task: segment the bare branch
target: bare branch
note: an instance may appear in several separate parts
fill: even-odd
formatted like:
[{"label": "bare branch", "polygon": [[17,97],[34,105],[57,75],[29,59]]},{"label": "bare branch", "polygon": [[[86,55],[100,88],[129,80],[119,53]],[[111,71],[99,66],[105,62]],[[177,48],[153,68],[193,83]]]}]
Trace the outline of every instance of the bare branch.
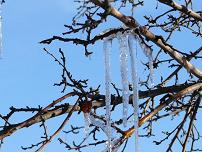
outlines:
[{"label": "bare branch", "polygon": [[158,0],[158,1],[171,7],[174,9],[178,10],[187,15],[191,17],[192,17],[197,20],[202,21],[202,15],[199,13],[194,12],[194,11],[187,8],[186,6],[182,5],[179,4],[171,0]]}]

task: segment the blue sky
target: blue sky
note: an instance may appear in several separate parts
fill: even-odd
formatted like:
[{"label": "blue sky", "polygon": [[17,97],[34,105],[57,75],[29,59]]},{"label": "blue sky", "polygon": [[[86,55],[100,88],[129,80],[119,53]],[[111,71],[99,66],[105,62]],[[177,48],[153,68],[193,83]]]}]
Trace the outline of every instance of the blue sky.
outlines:
[{"label": "blue sky", "polygon": [[[90,60],[83,55],[83,48],[78,46],[76,47],[71,44],[64,44],[56,42],[49,46],[39,44],[40,41],[49,37],[60,34],[65,31],[64,24],[71,23],[71,19],[74,13],[76,6],[71,0],[28,0],[30,1],[24,0],[13,1],[7,0],[3,7],[3,47],[2,58],[0,62],[0,108],[1,114],[7,114],[10,106],[19,107],[32,106],[36,107],[39,105],[44,106],[61,96],[61,88],[53,87],[53,83],[60,81],[60,67],[43,51],[43,47],[49,48],[52,52],[56,52],[58,47],[62,47],[66,54],[67,58],[67,66],[76,78],[84,79],[89,78],[90,80],[89,84],[94,87],[97,86],[104,81],[103,64],[102,43],[99,42],[96,46],[90,46],[94,53]],[[5,139],[1,152],[23,151],[20,146],[28,146],[40,140],[40,128],[36,125],[34,126],[20,131]],[[120,85],[119,69],[117,66],[118,62],[118,54],[114,52],[112,60],[112,65],[113,81],[118,83]],[[152,139],[144,140],[141,140],[141,147],[142,151],[148,151],[148,147],[151,152],[156,152],[157,149],[162,150],[160,146],[152,146]],[[60,145],[56,139],[44,150],[46,152],[61,151],[65,149]],[[153,10],[148,9],[151,4],[147,4],[144,9],[138,10],[136,15],[138,20],[141,24],[144,23],[142,13],[154,13]],[[195,45],[193,47],[189,45],[183,46],[178,38],[181,34],[175,36],[177,38],[174,43],[180,48],[188,50],[195,50],[200,41],[194,41]],[[48,121],[50,134],[57,128],[59,123],[64,119],[64,117],[60,117],[52,121]],[[14,123],[28,117],[22,114],[15,117],[10,121]],[[83,121],[82,118],[76,119],[78,118],[74,115],[73,120],[77,120],[73,124],[76,124]],[[117,23],[116,21],[112,19],[112,23],[108,26],[112,26],[116,27]],[[62,137],[69,139],[76,138],[72,136],[65,137],[65,135],[61,134]],[[146,58],[140,53],[138,54],[145,60]],[[140,69],[142,68],[139,67],[140,74],[144,74]],[[183,40],[188,42],[190,40],[188,39]],[[118,48],[114,47],[115,51]],[[201,64],[199,68],[202,69]],[[130,148],[126,150],[129,152]]]}]

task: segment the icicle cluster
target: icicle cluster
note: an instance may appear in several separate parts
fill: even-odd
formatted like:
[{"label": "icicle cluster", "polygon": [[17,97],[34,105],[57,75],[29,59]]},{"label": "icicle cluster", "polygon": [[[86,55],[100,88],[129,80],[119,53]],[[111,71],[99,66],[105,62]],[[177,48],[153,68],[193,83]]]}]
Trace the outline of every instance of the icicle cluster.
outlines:
[{"label": "icicle cluster", "polygon": [[111,139],[111,119],[110,121],[111,117],[111,100],[110,85],[111,81],[110,74],[110,56],[112,45],[112,40],[110,39],[105,39],[104,42],[103,46],[104,56],[104,61],[105,65],[104,63],[105,71],[105,95],[106,111],[106,118],[107,130],[108,144],[108,148],[109,152],[113,151],[112,150]]},{"label": "icicle cluster", "polygon": [[139,112],[138,101],[139,98],[138,93],[139,88],[138,85],[138,81],[137,64],[137,40],[136,43],[136,47],[134,50],[134,46],[133,41],[137,38],[133,36],[135,35],[133,35],[129,34],[128,39],[128,43],[130,56],[131,64],[131,72],[133,93],[133,99],[134,115],[134,121],[135,137],[135,152],[138,152],[139,146],[138,141],[139,137],[138,132],[139,125],[138,127],[139,120],[138,116]]},{"label": "icicle cluster", "polygon": [[80,107],[84,115],[84,121],[85,123],[84,128],[85,138],[85,142],[86,140],[88,145],[88,140],[87,142],[89,135],[89,131],[91,122],[90,119],[90,114],[92,106],[92,102],[90,101],[89,101],[85,100],[87,101],[83,101],[80,103]]},{"label": "icicle cluster", "polygon": [[[129,92],[128,69],[128,56],[130,56],[131,66],[131,71],[133,94],[134,119],[135,137],[135,151],[138,152],[139,150],[138,138],[139,140],[138,134],[139,120],[138,116],[139,112],[138,99],[139,101],[138,89],[139,91],[138,83],[137,60],[137,44],[139,44],[142,49],[144,53],[147,57],[149,61],[150,77],[150,81],[152,86],[154,84],[153,75],[153,60],[152,51],[150,47],[136,34],[131,31],[128,33],[121,33],[121,32],[115,35],[113,35],[109,38],[104,40],[104,59],[105,65],[104,63],[105,69],[105,90],[106,95],[105,99],[106,105],[106,128],[103,123],[96,121],[98,120],[90,120],[97,126],[101,128],[107,134],[108,138],[108,147],[102,152],[106,152],[117,151],[119,147],[115,148],[113,147],[118,143],[118,139],[112,138],[113,134],[112,133],[110,116],[111,118],[111,109],[110,105],[111,101],[110,84],[110,56],[112,45],[111,46],[112,41],[115,37],[118,39],[120,55],[120,66],[121,78],[122,90],[123,112],[123,124],[125,128],[127,125],[128,108],[129,102]],[[134,40],[136,42],[136,46],[134,49],[134,43],[133,45]]]},{"label": "icicle cluster", "polygon": [[128,58],[127,41],[127,35],[123,34],[119,34],[117,38],[118,38],[120,54],[120,69],[121,73],[122,89],[122,93],[123,109],[123,124],[125,128],[127,125],[128,108],[129,98],[129,90],[128,73]]}]

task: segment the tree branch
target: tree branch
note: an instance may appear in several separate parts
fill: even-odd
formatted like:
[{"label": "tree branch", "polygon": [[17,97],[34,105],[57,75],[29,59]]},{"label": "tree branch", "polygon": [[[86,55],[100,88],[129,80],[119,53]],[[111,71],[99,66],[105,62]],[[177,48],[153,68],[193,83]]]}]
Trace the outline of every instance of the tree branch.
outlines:
[{"label": "tree branch", "polygon": [[202,15],[198,13],[194,12],[194,11],[187,8],[183,5],[181,5],[171,0],[158,0],[158,1],[171,7],[191,17],[192,17],[197,20],[202,21]]},{"label": "tree branch", "polygon": [[51,142],[52,139],[58,135],[60,131],[64,128],[65,125],[69,120],[71,116],[76,108],[76,106],[78,102],[80,100],[77,100],[77,102],[75,102],[74,106],[73,106],[67,116],[63,122],[60,126],[48,140],[46,141],[45,142],[39,149],[38,148],[36,152],[40,152],[43,148],[44,149],[47,144]]},{"label": "tree branch", "polygon": [[[6,137],[9,136],[16,131],[22,128],[27,127],[43,120],[46,120],[46,118],[48,115],[50,119],[54,113],[52,113],[52,115],[51,116],[49,112],[48,114],[48,109],[49,109],[58,103],[66,99],[67,98],[68,98],[75,95],[72,91],[71,93],[69,93],[61,97],[54,101],[50,104],[40,111],[35,115],[32,117],[28,119],[23,122],[16,124],[14,124],[7,126],[6,125],[2,131],[0,131],[0,140],[1,140]],[[45,117],[42,115],[45,114]]]},{"label": "tree branch", "polygon": [[[198,84],[193,85],[173,95],[168,99],[160,104],[155,108],[150,113],[146,115],[142,118],[139,121],[139,127],[149,120],[150,119],[161,110],[164,108],[174,100],[178,99],[182,97],[187,94],[199,89],[202,88],[202,83],[198,83]],[[131,136],[134,133],[135,129],[133,128],[131,129],[130,127]]]},{"label": "tree branch", "polygon": [[[67,113],[69,113],[73,107],[74,106],[66,104],[68,105],[65,106],[60,109],[56,108],[54,109],[45,111],[45,112],[39,114],[39,113],[28,119],[23,122],[17,124],[13,124],[5,127],[4,129],[0,131],[0,140],[1,140],[6,137],[9,136],[18,130],[24,128],[24,127],[28,127],[39,122],[50,119],[51,118]],[[192,84],[186,84],[176,85],[168,87],[161,87],[157,89],[146,91],[139,91],[139,95],[140,99],[161,95],[166,93],[170,93],[179,92],[178,94],[183,91],[182,95],[198,89],[202,87],[202,83],[196,83]],[[92,108],[96,109],[105,106],[105,96],[103,95],[89,95],[87,96],[93,100],[92,104]],[[141,123],[142,124],[145,122],[161,109],[171,102],[173,99],[168,101],[163,104],[161,104],[159,108],[157,107],[154,111],[142,118]],[[122,103],[122,97],[118,97],[112,96],[112,104],[113,104],[117,105]],[[66,97],[71,94],[67,94],[67,95],[60,98],[54,101],[60,101]],[[80,106],[76,106],[73,111],[78,111],[80,110]],[[130,104],[132,104],[132,95],[130,95]],[[174,97],[176,96],[178,95],[174,95]]]},{"label": "tree branch", "polygon": [[194,123],[195,117],[196,119],[196,114],[197,114],[200,103],[200,98],[199,96],[196,102],[194,107],[193,114],[192,113],[190,120],[191,118],[189,125],[189,126],[185,140],[183,144],[183,150],[181,151],[186,152],[186,145],[188,141],[189,135],[190,137],[191,131]]}]

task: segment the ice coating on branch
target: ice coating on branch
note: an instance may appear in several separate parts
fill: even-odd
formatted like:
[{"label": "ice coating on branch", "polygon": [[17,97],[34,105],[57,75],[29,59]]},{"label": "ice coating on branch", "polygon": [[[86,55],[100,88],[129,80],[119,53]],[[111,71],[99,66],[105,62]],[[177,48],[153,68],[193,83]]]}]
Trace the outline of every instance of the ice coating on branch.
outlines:
[{"label": "ice coating on branch", "polygon": [[105,123],[98,119],[94,118],[94,116],[90,115],[90,120],[92,124],[92,125],[96,126],[100,128],[104,131],[105,134],[107,134],[107,131]]},{"label": "ice coating on branch", "polygon": [[[90,115],[90,120],[91,124],[98,127],[102,129],[105,134],[107,135],[107,125],[105,124],[106,123],[101,120],[97,118],[96,118],[92,115]],[[117,131],[115,129],[111,127],[112,137],[111,139],[113,140],[115,138],[115,134],[113,134]]]},{"label": "ice coating on branch", "polygon": [[[107,133],[108,135],[108,132],[107,125],[102,121],[98,119],[97,119],[92,115],[90,115],[90,120],[92,125],[96,126],[102,129],[105,134],[108,136]],[[115,138],[116,132],[116,130],[114,128],[110,127],[112,135],[111,137],[111,141],[109,144],[109,141],[108,139],[106,143],[107,147],[104,151],[109,152],[116,152],[112,149],[114,144],[114,140],[116,137]],[[111,145],[110,144],[111,148],[110,149],[109,145],[110,143]]]},{"label": "ice coating on branch", "polygon": [[116,37],[118,38],[120,54],[120,65],[121,77],[122,89],[122,93],[123,109],[123,124],[125,128],[127,125],[128,106],[129,98],[129,91],[128,74],[128,58],[127,41],[127,36],[124,34],[120,34]]},{"label": "ice coating on branch", "polygon": [[0,58],[2,54],[3,45],[2,42],[3,44],[2,40],[3,36],[2,31],[2,0],[0,3]]},{"label": "ice coating on branch", "polygon": [[112,46],[112,40],[110,39],[104,39],[103,45],[104,57],[104,62],[105,78],[105,95],[106,111],[106,127],[107,131],[106,132],[108,139],[108,148],[109,152],[111,152],[111,122],[111,99],[110,86],[111,82],[110,73],[110,57]]},{"label": "ice coating on branch", "polygon": [[[138,127],[139,127],[138,124],[139,120],[138,115],[139,111],[138,100],[139,99],[138,92],[139,89],[138,84],[138,80],[137,63],[137,41],[133,35],[129,34],[128,39],[128,43],[130,56],[131,64],[131,75],[132,79],[133,93],[133,99],[134,115],[134,120],[135,136],[135,152],[136,152],[140,151],[138,150],[139,145],[138,140],[139,142]],[[134,49],[134,45],[133,43],[135,39],[136,41],[136,46]]]},{"label": "ice coating on branch", "polygon": [[[116,140],[115,137],[116,139],[115,133],[116,135],[116,130],[114,128],[110,127],[112,135],[111,137],[111,141],[110,145],[111,147],[109,150],[109,141],[106,142],[107,148],[101,152],[111,152],[109,151],[114,152],[116,152],[118,150],[119,146],[118,146],[114,149],[113,149],[115,144],[119,143],[118,142],[117,138]],[[92,115],[90,115],[90,120],[92,125],[96,126],[102,129],[105,134],[107,135],[108,133],[107,125],[102,121],[96,118]]]},{"label": "ice coating on branch", "polygon": [[85,125],[84,129],[85,137],[86,141],[87,140],[89,135],[89,130],[91,122],[90,119],[90,113],[84,113],[84,117]]}]

